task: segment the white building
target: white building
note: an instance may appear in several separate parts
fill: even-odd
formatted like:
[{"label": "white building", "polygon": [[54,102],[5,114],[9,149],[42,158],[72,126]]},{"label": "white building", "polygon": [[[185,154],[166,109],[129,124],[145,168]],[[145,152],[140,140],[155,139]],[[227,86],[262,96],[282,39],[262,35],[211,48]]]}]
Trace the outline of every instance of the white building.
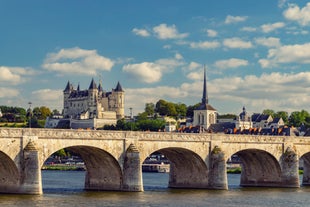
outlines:
[{"label": "white building", "polygon": [[243,110],[239,115],[235,121],[235,128],[240,130],[243,131],[245,129],[249,129],[253,127],[253,124],[251,120],[251,116],[249,116],[244,106],[243,109]]},{"label": "white building", "polygon": [[200,127],[202,131],[204,131],[208,130],[211,124],[213,124],[217,123],[217,113],[216,109],[211,106],[208,102],[207,88],[206,77],[206,70],[204,67],[204,74],[203,93],[202,102],[198,108],[194,110],[193,125],[195,127]]}]

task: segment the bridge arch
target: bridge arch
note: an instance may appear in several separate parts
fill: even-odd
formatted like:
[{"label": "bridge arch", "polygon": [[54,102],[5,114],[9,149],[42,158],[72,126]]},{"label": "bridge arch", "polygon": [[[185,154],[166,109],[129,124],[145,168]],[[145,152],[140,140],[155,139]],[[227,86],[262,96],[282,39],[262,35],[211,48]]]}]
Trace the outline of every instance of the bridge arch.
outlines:
[{"label": "bridge arch", "polygon": [[84,189],[88,190],[122,190],[123,175],[122,170],[120,166],[118,161],[112,155],[106,151],[97,147],[82,145],[76,145],[74,146],[69,146],[65,148],[79,155],[83,160],[85,164],[86,170]]},{"label": "bridge arch", "polygon": [[[168,187],[173,188],[208,188],[208,168],[206,164],[202,158],[196,153],[190,150],[184,148],[176,147],[168,147],[162,148],[156,151],[166,156],[170,163],[169,182]],[[145,156],[142,160],[146,160]]]},{"label": "bridge arch", "polygon": [[[282,173],[281,166],[279,162],[273,155],[266,151],[259,149],[252,148],[248,149],[244,149],[236,152],[235,154],[240,158],[241,162],[241,171],[240,186],[262,186],[271,187],[278,186],[282,181],[281,177]],[[232,156],[233,154],[229,155]]]},{"label": "bridge arch", "polygon": [[19,186],[20,180],[20,174],[18,170],[18,168],[13,160],[7,155],[4,152],[0,151],[0,192],[7,193],[16,193]]},{"label": "bridge arch", "polygon": [[309,186],[310,184],[310,152],[303,154],[300,158],[300,160],[302,160],[301,164],[302,164],[301,166],[303,170],[302,183],[302,185]]}]

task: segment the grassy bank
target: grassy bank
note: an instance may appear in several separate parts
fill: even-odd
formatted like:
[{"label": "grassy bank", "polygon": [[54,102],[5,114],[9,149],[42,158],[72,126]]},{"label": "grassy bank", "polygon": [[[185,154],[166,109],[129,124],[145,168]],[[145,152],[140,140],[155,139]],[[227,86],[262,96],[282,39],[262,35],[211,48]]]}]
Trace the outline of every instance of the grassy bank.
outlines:
[{"label": "grassy bank", "polygon": [[84,171],[85,169],[86,168],[82,166],[70,165],[47,165],[43,166],[42,170],[52,170],[67,171]]}]

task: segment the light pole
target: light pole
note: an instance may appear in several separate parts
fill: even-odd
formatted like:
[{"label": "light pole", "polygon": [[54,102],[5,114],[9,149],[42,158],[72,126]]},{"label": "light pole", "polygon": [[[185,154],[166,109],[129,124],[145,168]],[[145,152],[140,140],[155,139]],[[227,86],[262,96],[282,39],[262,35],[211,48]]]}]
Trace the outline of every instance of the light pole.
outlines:
[{"label": "light pole", "polygon": [[132,124],[133,118],[132,109],[134,108],[130,107],[129,110],[130,108],[130,120],[131,132],[132,130]]},{"label": "light pole", "polygon": [[29,106],[28,112],[29,118],[29,128],[31,128],[31,119],[32,115],[31,106],[32,102],[28,102]]}]

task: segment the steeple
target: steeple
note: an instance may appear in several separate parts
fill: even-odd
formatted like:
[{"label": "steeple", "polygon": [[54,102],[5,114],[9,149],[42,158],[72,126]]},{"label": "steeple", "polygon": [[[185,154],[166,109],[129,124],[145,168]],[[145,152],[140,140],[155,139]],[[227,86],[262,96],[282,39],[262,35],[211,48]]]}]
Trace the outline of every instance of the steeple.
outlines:
[{"label": "steeple", "polygon": [[203,91],[202,104],[208,104],[208,99],[207,90],[206,75],[206,68],[204,65],[204,76]]},{"label": "steeple", "polygon": [[92,80],[89,87],[89,91],[91,89],[97,89],[96,83],[95,82],[93,78],[92,79]]}]

